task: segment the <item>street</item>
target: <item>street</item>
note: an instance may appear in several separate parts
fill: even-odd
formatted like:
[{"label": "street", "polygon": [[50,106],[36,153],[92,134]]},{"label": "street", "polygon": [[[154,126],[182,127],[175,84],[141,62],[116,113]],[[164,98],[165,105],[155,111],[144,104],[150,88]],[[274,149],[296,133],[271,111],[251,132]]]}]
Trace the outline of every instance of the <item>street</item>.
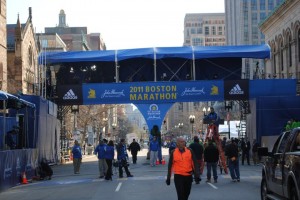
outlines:
[{"label": "street", "polygon": [[[84,157],[79,175],[73,175],[73,169],[72,162],[62,165],[52,167],[54,174],[51,180],[39,181],[14,187],[0,193],[0,199],[9,199],[36,200],[40,199],[47,200],[51,200],[55,199],[60,200],[104,199],[119,200],[146,200],[177,199],[176,191],[173,180],[171,180],[171,186],[165,185],[165,178],[167,173],[168,153],[168,149],[163,149],[163,156],[167,160],[166,165],[159,165],[154,167],[150,167],[149,160],[146,160],[146,148],[138,154],[137,165],[130,164],[130,172],[135,176],[131,178],[125,178],[119,179],[117,169],[113,169],[114,176],[112,181],[107,181],[103,179],[99,179],[97,158],[93,155],[88,155]],[[261,166],[240,166],[241,176],[241,183],[231,182],[230,176],[225,174],[221,174],[218,168],[218,183],[205,183],[206,177],[206,170],[202,176],[202,180],[199,185],[193,184],[189,200],[194,200],[198,199],[205,200],[216,199],[229,200],[236,199],[255,200],[260,199],[260,194]]]}]

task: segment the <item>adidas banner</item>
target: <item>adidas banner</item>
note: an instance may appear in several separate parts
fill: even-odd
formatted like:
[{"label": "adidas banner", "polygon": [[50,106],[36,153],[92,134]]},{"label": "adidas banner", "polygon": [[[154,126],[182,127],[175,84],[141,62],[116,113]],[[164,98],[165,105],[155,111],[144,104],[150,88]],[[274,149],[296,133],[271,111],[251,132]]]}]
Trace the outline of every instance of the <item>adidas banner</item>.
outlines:
[{"label": "adidas banner", "polygon": [[247,79],[243,80],[225,80],[224,83],[224,100],[249,100],[249,80],[245,80]]},{"label": "adidas banner", "polygon": [[82,91],[82,85],[66,85],[62,86],[58,86],[57,88],[58,100],[58,104],[63,105],[81,105],[83,104]]}]

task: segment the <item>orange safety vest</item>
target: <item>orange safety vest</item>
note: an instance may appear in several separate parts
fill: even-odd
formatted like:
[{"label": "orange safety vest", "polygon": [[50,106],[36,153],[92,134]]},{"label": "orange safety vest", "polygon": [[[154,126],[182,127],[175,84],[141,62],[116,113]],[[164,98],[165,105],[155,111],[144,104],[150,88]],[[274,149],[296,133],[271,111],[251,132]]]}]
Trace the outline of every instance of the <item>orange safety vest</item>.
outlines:
[{"label": "orange safety vest", "polygon": [[191,151],[187,148],[185,146],[185,151],[181,153],[177,147],[173,152],[173,160],[172,169],[175,175],[176,174],[187,176],[192,175],[193,169],[193,159]]}]

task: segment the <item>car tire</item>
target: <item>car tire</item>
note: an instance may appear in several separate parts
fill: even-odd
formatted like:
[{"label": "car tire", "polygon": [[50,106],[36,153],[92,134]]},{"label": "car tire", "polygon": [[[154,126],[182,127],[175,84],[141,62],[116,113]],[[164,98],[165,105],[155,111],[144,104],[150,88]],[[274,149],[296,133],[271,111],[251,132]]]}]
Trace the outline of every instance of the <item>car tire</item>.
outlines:
[{"label": "car tire", "polygon": [[269,193],[269,191],[265,177],[263,177],[261,183],[260,194],[261,192],[261,200],[266,200],[268,199],[267,196]]},{"label": "car tire", "polygon": [[298,200],[299,199],[297,193],[296,186],[295,188],[294,184],[290,190],[290,195],[289,199],[292,200]]}]

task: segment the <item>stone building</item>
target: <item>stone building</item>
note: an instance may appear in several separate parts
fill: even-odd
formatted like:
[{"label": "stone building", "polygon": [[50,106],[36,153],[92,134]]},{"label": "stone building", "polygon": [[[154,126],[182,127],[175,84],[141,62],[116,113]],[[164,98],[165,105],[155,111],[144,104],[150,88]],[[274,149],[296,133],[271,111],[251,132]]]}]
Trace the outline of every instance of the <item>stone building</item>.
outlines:
[{"label": "stone building", "polygon": [[28,94],[37,94],[38,73],[38,47],[36,43],[35,38],[34,28],[32,22],[32,15],[31,8],[29,8],[29,16],[25,24],[21,24],[18,16],[16,24],[7,24],[7,78],[8,82],[7,91],[13,94],[19,93]]},{"label": "stone building", "polygon": [[6,23],[6,0],[0,0],[0,90],[7,91],[7,42]]},{"label": "stone building", "polygon": [[271,47],[271,59],[266,61],[265,72],[265,78],[300,78],[300,11],[300,0],[286,0],[283,4],[274,11],[273,14],[260,24],[260,28],[265,36],[265,40],[267,44]]}]

